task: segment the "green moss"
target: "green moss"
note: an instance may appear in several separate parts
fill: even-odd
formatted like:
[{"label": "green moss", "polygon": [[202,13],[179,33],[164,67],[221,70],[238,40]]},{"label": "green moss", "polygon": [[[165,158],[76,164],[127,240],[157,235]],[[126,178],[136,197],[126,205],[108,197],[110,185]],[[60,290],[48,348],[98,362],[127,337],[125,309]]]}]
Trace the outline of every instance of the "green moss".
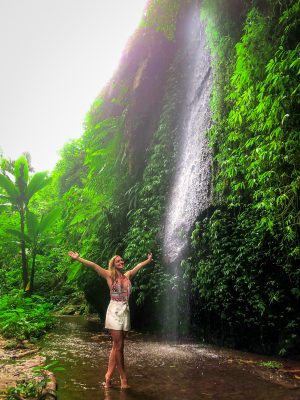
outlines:
[{"label": "green moss", "polygon": [[283,368],[283,364],[277,361],[267,361],[263,362],[260,362],[259,365],[270,369],[278,369]]},{"label": "green moss", "polygon": [[[145,14],[141,23],[141,27],[150,27],[154,29],[158,32],[162,32],[167,39],[171,41],[175,39],[176,28],[177,24],[177,19],[178,15],[183,3],[181,0],[152,0],[149,4],[146,10]],[[186,0],[185,3],[189,3]]]}]

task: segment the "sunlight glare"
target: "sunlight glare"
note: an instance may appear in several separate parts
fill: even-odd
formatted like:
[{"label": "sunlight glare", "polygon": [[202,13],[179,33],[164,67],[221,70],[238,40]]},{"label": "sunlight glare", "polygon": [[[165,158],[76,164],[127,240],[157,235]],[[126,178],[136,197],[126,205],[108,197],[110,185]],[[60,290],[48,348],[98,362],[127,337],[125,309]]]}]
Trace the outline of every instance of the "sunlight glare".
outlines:
[{"label": "sunlight glare", "polygon": [[51,170],[59,158],[58,152],[69,139],[79,137],[82,133],[82,125],[86,113],[106,82],[112,77],[127,41],[141,21],[146,0],[70,0],[0,0],[0,43],[2,55],[2,72],[0,76],[0,96],[2,115],[0,122],[0,148],[5,157],[15,159],[25,151],[31,154],[33,167],[37,170]]}]

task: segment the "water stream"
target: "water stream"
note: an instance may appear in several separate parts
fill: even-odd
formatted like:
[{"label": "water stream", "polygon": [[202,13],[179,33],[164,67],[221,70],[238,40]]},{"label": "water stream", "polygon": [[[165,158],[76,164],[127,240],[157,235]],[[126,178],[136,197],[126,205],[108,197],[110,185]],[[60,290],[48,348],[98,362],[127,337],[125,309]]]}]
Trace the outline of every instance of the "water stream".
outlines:
[{"label": "water stream", "polygon": [[223,400],[295,400],[300,398],[297,390],[290,390],[278,385],[264,380],[253,372],[247,363],[240,366],[234,359],[242,357],[246,354],[193,343],[168,343],[134,332],[130,332],[127,339],[125,350],[126,364],[131,388],[125,391],[119,389],[119,382],[116,376],[113,382],[114,388],[105,391],[101,384],[106,370],[108,354],[111,346],[109,334],[101,330],[97,320],[87,320],[83,317],[66,316],[58,318],[58,327],[42,342],[43,352],[49,360],[57,360],[65,370],[56,372],[58,384],[58,400],[163,400],[167,399],[178,400],[214,399]]},{"label": "water stream", "polygon": [[188,242],[188,235],[198,215],[210,205],[210,178],[211,156],[206,135],[211,123],[210,100],[212,78],[210,54],[207,47],[204,25],[199,17],[199,8],[196,3],[189,12],[183,37],[183,64],[185,87],[184,99],[181,113],[182,117],[179,129],[179,140],[175,174],[170,195],[165,225],[164,248],[164,257],[167,263],[174,265],[174,274],[176,274],[182,254]]},{"label": "water stream", "polygon": [[165,265],[170,274],[169,282],[166,288],[166,300],[162,310],[163,329],[166,334],[176,339],[181,335],[187,333],[189,325],[189,290],[183,277],[181,262],[186,252],[192,227],[200,213],[208,208],[210,204],[210,183],[211,155],[206,134],[211,124],[210,99],[212,81],[211,60],[207,45],[204,25],[199,16],[199,3],[194,1],[186,12],[186,18],[181,34],[181,54],[180,64],[183,72],[181,77],[184,89],[181,94],[182,100],[178,130],[178,140],[175,172],[172,183],[166,213],[163,246],[163,256]]}]

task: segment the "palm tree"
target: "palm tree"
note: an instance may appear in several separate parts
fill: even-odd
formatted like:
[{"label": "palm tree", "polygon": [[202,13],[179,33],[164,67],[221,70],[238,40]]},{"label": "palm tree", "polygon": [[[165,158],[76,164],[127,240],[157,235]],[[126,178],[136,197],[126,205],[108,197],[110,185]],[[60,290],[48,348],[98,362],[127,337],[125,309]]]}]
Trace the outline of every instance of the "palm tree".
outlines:
[{"label": "palm tree", "polygon": [[18,160],[15,161],[13,178],[14,176],[14,182],[6,173],[0,174],[0,186],[5,192],[5,194],[1,194],[0,197],[10,206],[20,214],[20,241],[22,261],[22,278],[24,291],[28,287],[29,280],[28,263],[26,254],[25,231],[25,220],[28,209],[28,204],[33,195],[47,185],[50,181],[50,179],[47,172],[39,172],[35,174],[30,178],[28,171],[28,163],[25,156],[21,156]]}]

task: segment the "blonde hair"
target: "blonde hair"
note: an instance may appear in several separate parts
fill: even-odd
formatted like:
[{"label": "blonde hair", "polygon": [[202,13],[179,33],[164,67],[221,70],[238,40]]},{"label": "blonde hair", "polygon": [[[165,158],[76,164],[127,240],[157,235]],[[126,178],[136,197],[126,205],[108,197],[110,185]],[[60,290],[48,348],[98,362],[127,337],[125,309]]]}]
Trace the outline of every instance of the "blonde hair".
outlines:
[{"label": "blonde hair", "polygon": [[113,283],[116,279],[116,271],[114,263],[115,263],[115,259],[120,256],[116,255],[114,255],[109,261],[108,269],[111,275],[111,277],[113,281]]}]

